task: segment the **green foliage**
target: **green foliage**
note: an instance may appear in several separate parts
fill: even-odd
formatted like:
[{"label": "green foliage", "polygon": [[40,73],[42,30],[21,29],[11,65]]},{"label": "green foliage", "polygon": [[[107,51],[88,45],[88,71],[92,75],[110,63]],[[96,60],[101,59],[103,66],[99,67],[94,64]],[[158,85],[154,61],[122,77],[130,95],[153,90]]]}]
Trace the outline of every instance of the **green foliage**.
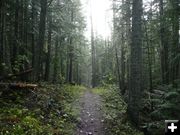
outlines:
[{"label": "green foliage", "polygon": [[127,112],[127,106],[122,97],[119,93],[120,93],[115,86],[111,85],[108,86],[99,88],[97,88],[93,89],[93,92],[102,96],[103,102],[103,107],[102,105],[103,110],[103,114],[105,121],[104,120],[105,125],[105,129],[106,129],[105,133],[108,135],[142,135],[142,133],[141,133],[133,128],[133,127],[127,119],[127,115],[126,110]]},{"label": "green foliage", "polygon": [[0,111],[1,112],[2,112],[0,116],[1,116],[2,125],[0,125],[2,128],[0,132],[1,132],[1,134],[9,135],[13,135],[30,134],[38,134],[42,132],[42,128],[40,124],[41,124],[39,120],[33,116],[33,113],[28,110],[21,107],[16,106],[15,108],[2,108]]},{"label": "green foliage", "polygon": [[[158,86],[157,90],[160,94],[161,95],[155,94],[153,97],[152,95],[152,99],[147,100],[145,97],[144,102],[145,103],[143,103],[146,109],[143,109],[144,117],[143,121],[146,129],[147,129],[148,132],[153,133],[155,134],[152,135],[161,134],[164,132],[164,126],[162,126],[164,122],[165,119],[178,119],[180,116],[180,114],[177,112],[180,112],[180,89],[178,88],[173,88],[173,86],[171,85],[160,85],[162,86]],[[147,111],[147,102],[148,102],[152,105],[149,106],[153,105],[153,111],[151,110]],[[155,133],[156,131],[158,133]],[[146,110],[147,112],[145,113]]]},{"label": "green foliage", "polygon": [[75,106],[76,102],[76,99],[80,99],[79,98],[85,89],[85,88],[81,86],[74,86],[66,85],[62,86],[58,85],[48,85],[44,83],[40,84],[42,87],[38,89],[36,99],[32,99],[31,94],[30,94],[24,98],[23,95],[15,94],[20,102],[12,102],[3,99],[3,97],[0,98],[0,104],[4,105],[0,110],[0,134],[5,135],[25,135],[23,134],[32,135],[39,135],[37,134],[52,135],[57,134],[68,135],[73,134],[76,127],[76,123],[78,122],[79,109],[78,106]]},{"label": "green foliage", "polygon": [[26,63],[26,64],[30,62],[28,59],[29,58],[25,55],[18,55],[14,63],[13,71],[14,70],[16,72],[20,72],[20,68],[21,70],[24,69],[25,69],[24,65],[25,66],[24,64]]},{"label": "green foliage", "polygon": [[155,109],[151,114],[152,117],[156,119],[162,120],[163,119],[176,119],[180,117],[180,114],[176,112],[179,112],[180,110],[180,89],[173,88],[172,86],[167,86],[166,88],[166,92],[164,92],[164,96],[163,94],[162,98],[156,99],[154,99],[155,101],[159,103],[159,104],[156,105],[154,109]]},{"label": "green foliage", "polygon": [[102,82],[101,80],[102,85],[110,84],[114,84],[115,80],[116,82],[116,77],[111,74],[107,74],[109,75],[104,75],[103,78]]}]

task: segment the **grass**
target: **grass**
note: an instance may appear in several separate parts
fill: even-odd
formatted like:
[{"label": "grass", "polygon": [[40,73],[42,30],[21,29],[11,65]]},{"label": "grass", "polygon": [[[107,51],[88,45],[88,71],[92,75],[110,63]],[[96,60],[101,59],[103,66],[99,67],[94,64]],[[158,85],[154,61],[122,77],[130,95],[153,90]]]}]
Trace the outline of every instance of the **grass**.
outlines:
[{"label": "grass", "polygon": [[108,135],[142,135],[144,134],[140,132],[135,129],[130,123],[127,118],[127,105],[123,100],[123,99],[119,93],[119,92],[115,86],[109,85],[110,86],[96,88],[92,89],[92,93],[93,92],[100,95],[102,98],[103,103],[102,106],[102,110],[104,119],[105,127],[106,131],[104,132]]},{"label": "grass", "polygon": [[14,90],[12,91],[8,90],[8,94],[2,94],[1,92],[0,98],[0,102],[1,106],[0,111],[0,135],[25,135],[23,134],[31,135],[39,135],[37,134],[46,135],[52,135],[56,134],[61,135],[71,135],[75,132],[76,128],[77,120],[79,113],[78,107],[75,107],[77,100],[83,93],[86,88],[82,86],[74,86],[66,85],[62,86],[58,85],[53,85],[42,83],[38,89],[34,92],[26,92],[29,90]]},{"label": "grass", "polygon": [[105,88],[101,87],[97,87],[97,88],[92,89],[93,94],[94,93],[102,96],[106,94],[107,90]]}]

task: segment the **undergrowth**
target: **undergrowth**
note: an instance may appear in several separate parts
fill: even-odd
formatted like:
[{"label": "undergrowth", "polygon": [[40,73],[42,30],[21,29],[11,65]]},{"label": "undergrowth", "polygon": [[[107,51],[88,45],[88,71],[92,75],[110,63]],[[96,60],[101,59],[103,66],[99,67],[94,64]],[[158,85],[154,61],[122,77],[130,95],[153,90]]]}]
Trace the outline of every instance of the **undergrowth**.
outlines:
[{"label": "undergrowth", "polygon": [[133,127],[127,119],[127,105],[123,100],[116,87],[112,85],[109,86],[96,88],[92,90],[94,93],[98,94],[102,97],[103,103],[102,108],[103,116],[105,120],[104,123],[105,129],[106,131],[104,132],[108,135],[144,135],[138,131],[134,128]]},{"label": "undergrowth", "polygon": [[79,114],[79,109],[74,107],[75,102],[83,92],[85,88],[81,86],[74,86],[66,85],[62,86],[58,85],[48,85],[43,82],[38,89],[33,91],[25,90],[1,90],[0,97],[0,134],[3,135],[25,135],[23,134],[30,135],[70,135],[74,133],[76,127],[76,123],[78,122],[77,118]]},{"label": "undergrowth", "polygon": [[145,93],[144,96],[143,101],[142,116],[144,124],[144,128],[146,128],[147,132],[148,132],[154,135],[162,135],[164,131],[164,120],[175,120],[180,118],[180,88],[174,88],[173,85],[169,84],[171,85],[163,85],[157,86],[157,88],[153,90],[155,92],[156,90],[156,94],[154,94],[149,98],[148,99],[149,95]]}]

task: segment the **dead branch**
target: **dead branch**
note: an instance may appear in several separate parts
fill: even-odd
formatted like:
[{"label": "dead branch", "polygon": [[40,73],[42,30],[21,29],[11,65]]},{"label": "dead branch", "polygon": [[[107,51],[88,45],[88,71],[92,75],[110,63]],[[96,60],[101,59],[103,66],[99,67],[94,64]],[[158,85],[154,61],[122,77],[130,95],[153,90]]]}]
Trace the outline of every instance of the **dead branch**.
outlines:
[{"label": "dead branch", "polygon": [[6,87],[7,86],[12,89],[26,89],[24,88],[29,89],[35,89],[39,86],[37,84],[33,84],[21,83],[0,83],[0,87]]}]

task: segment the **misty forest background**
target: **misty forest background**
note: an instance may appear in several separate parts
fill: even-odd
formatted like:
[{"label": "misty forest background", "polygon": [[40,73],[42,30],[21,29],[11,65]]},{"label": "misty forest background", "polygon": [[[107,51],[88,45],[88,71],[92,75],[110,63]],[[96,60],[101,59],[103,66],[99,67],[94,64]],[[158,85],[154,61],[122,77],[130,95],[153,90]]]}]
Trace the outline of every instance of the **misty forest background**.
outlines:
[{"label": "misty forest background", "polygon": [[[48,102],[53,108],[57,107],[51,102],[55,95],[61,97],[61,101],[53,100],[58,104],[63,106],[57,109],[61,112],[68,111],[66,104],[73,102],[77,93],[72,95],[73,88],[78,92],[83,89],[81,85],[94,88],[98,87],[102,87],[106,89],[115,89],[116,94],[109,93],[109,97],[113,101],[113,96],[120,95],[118,100],[122,100],[128,106],[124,113],[117,113],[122,109],[118,108],[116,110],[117,117],[112,117],[109,126],[118,119],[125,118],[117,125],[117,129],[122,126],[124,121],[130,121],[134,129],[139,129],[145,134],[163,134],[164,130],[163,123],[165,119],[180,119],[180,28],[180,0],[151,0],[142,2],[142,0],[112,0],[111,10],[113,11],[112,29],[111,36],[104,38],[97,34],[93,26],[93,18],[91,15],[91,35],[90,40],[85,36],[86,26],[86,20],[82,10],[81,0],[0,0],[0,92],[1,105],[0,118],[0,130],[1,134],[8,134],[8,132],[15,134],[32,133],[36,134],[49,132],[63,134],[72,134],[63,130],[70,130],[64,127],[56,127],[55,130],[49,130],[54,128],[53,121],[57,120],[55,116],[45,116],[52,111],[48,107],[43,105]],[[74,114],[63,123],[64,115],[60,113],[62,125],[65,123],[69,126],[75,118]],[[43,102],[37,104],[35,111],[32,104],[42,100],[42,98],[37,99],[38,96],[44,94]],[[37,106],[45,112],[41,114],[44,118],[38,118],[39,114],[36,114]],[[121,135],[121,131],[117,132],[113,131],[110,133]],[[31,123],[34,130],[27,130]],[[15,128],[13,129],[9,128],[12,122]],[[25,105],[30,110],[23,110]],[[43,119],[54,119],[50,122]],[[29,114],[28,118],[23,114]],[[46,127],[39,123],[45,123]],[[38,90],[31,90],[37,87]],[[58,133],[57,129],[62,129]],[[11,117],[6,116],[13,114]]]}]

